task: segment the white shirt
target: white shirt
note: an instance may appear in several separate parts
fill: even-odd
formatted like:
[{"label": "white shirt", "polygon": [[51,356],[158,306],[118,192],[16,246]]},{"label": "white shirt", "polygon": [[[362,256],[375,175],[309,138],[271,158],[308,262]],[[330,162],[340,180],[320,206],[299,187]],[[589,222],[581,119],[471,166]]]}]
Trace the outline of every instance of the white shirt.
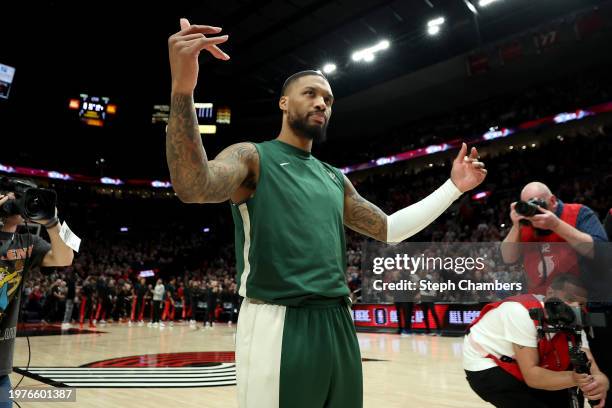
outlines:
[{"label": "white shirt", "polygon": [[[537,329],[526,308],[520,302],[504,302],[496,308],[490,311],[475,325],[470,330],[470,334],[464,337],[463,358],[463,369],[470,371],[480,371],[497,366],[493,360],[484,356],[473,346],[472,342],[476,342],[484,351],[498,357],[503,355],[514,358],[513,343],[519,345],[527,347],[537,347]],[[582,333],[582,348],[589,348],[588,341],[583,330]]]},{"label": "white shirt", "polygon": [[164,285],[163,284],[159,284],[155,286],[153,296],[153,300],[155,301],[159,301],[163,300],[165,289]]}]

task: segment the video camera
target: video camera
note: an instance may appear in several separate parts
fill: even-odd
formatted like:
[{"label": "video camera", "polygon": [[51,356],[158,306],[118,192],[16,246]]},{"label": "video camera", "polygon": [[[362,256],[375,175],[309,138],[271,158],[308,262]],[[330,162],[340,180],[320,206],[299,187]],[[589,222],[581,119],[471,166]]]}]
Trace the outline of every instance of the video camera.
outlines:
[{"label": "video camera", "polygon": [[15,200],[9,200],[0,207],[0,218],[16,215],[20,215],[27,220],[41,220],[52,219],[55,215],[57,196],[55,191],[48,189],[38,188],[33,182],[22,180],[4,177],[0,179],[0,193],[5,194],[13,192],[15,196]]},{"label": "video camera", "polygon": [[[529,314],[532,319],[538,322],[538,335],[542,337],[549,333],[555,334],[560,332],[573,335],[574,341],[572,343],[568,335],[570,360],[572,364],[574,371],[581,374],[590,374],[590,362],[586,354],[581,348],[582,330],[586,327],[606,327],[606,317],[604,313],[585,313],[582,308],[570,306],[561,300],[556,298],[551,298],[546,301],[543,309],[539,308],[529,309]],[[577,390],[569,390],[572,394],[572,403],[571,407],[578,406],[578,395]],[[600,401],[593,401],[589,400],[590,405],[594,406],[598,405]]]}]

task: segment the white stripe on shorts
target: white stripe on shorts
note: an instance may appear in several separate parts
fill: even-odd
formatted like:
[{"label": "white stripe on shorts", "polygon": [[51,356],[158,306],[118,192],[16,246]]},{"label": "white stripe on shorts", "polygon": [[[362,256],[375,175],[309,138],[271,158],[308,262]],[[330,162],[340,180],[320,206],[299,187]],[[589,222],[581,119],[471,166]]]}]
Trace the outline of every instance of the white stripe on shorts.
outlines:
[{"label": "white stripe on shorts", "polygon": [[282,344],[286,307],[278,305],[250,303],[249,298],[245,298],[240,309],[237,328],[236,353],[238,400],[238,408],[279,408],[279,403]]}]

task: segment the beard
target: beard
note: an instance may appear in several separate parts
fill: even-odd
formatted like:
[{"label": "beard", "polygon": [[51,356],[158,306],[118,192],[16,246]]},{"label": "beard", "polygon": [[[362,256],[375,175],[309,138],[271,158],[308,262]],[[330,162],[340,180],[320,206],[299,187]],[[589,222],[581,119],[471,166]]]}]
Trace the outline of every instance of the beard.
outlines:
[{"label": "beard", "polygon": [[308,122],[310,114],[306,114],[306,117],[301,117],[288,113],[288,123],[291,129],[298,135],[314,141],[316,143],[322,143],[326,141],[327,137],[327,127],[329,122],[328,118],[323,125],[318,124],[312,125]]}]

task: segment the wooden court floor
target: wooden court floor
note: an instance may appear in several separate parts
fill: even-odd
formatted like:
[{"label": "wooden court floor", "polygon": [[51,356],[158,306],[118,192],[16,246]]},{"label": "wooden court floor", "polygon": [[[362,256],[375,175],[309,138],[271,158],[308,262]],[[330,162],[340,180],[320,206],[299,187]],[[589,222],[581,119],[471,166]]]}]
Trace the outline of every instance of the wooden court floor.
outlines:
[{"label": "wooden court floor", "polygon": [[[390,334],[358,333],[363,358],[374,361],[363,361],[364,381],[364,407],[388,408],[425,407],[459,407],[468,408],[491,407],[482,401],[470,390],[461,367],[462,349],[462,338],[433,337],[422,335],[414,335],[406,337]],[[205,329],[198,325],[197,330],[185,324],[176,324],[173,328],[129,327],[125,324],[111,324],[97,327],[102,333],[30,337],[32,351],[30,367],[77,367],[97,361],[115,358],[163,353],[204,352],[233,352],[235,328],[222,325]],[[37,402],[21,402],[22,407],[50,408],[73,407],[161,407],[233,408],[237,406],[235,385],[191,388],[77,388],[77,403]],[[25,367],[28,353],[26,338],[17,338],[14,366]],[[20,386],[37,387],[50,387],[42,382],[25,377]],[[14,386],[21,375],[13,373],[10,378]]]}]

